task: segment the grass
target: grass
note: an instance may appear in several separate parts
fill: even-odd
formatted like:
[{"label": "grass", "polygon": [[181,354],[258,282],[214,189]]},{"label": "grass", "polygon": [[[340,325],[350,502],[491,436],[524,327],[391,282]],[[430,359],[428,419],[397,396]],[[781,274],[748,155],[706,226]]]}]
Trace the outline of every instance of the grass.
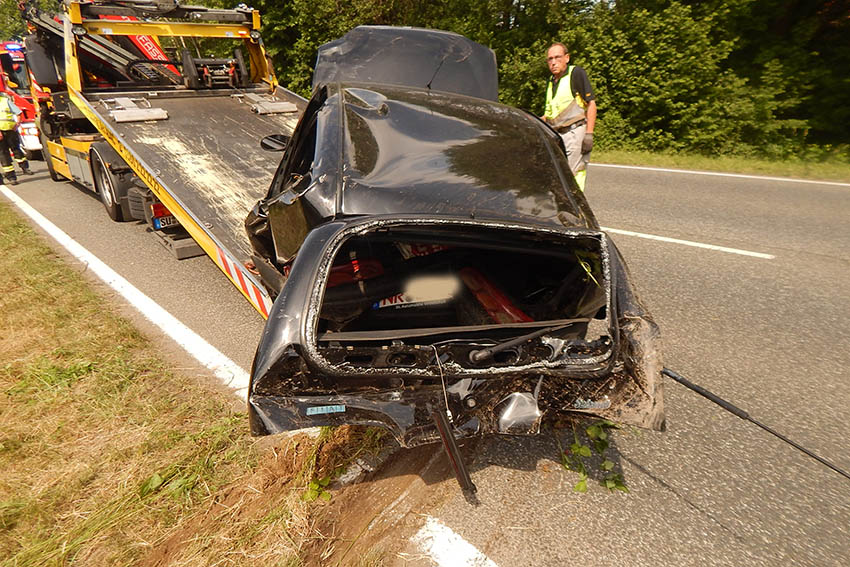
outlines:
[{"label": "grass", "polygon": [[333,447],[330,433],[319,441],[306,438],[279,441],[263,451],[249,435],[245,412],[236,410],[228,394],[213,392],[203,378],[185,376],[171,370],[152,344],[96,294],[77,269],[60,260],[7,205],[0,203],[0,422],[0,565],[7,567],[79,565],[304,565],[310,560],[301,553],[305,541],[317,539],[313,529],[322,504],[303,502],[302,494],[321,466],[328,471],[340,465],[332,456],[317,453],[317,442]]},{"label": "grass", "polygon": [[850,182],[850,163],[837,157],[808,158],[800,158],[792,160],[778,161],[721,156],[713,157],[679,154],[664,154],[647,152],[606,150],[594,149],[592,161],[598,163],[645,166],[705,171],[711,171],[806,179],[845,182]]}]

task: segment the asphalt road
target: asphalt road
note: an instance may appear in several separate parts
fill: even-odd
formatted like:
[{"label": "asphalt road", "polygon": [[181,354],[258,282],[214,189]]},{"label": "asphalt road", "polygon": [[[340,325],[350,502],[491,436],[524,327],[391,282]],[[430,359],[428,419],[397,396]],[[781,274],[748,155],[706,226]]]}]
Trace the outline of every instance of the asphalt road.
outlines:
[{"label": "asphalt road", "polygon": [[[776,257],[768,260],[614,234],[613,238],[627,260],[640,295],[663,330],[665,365],[748,411],[754,417],[850,471],[850,372],[850,229],[850,187],[592,167],[588,196],[602,226],[766,253]],[[609,454],[632,492],[611,494],[593,482],[585,495],[571,492],[577,476],[560,468],[554,437],[485,439],[470,456],[472,476],[479,489],[479,505],[467,503],[451,478],[428,484],[434,507],[421,511],[437,518],[501,567],[536,565],[850,565],[850,481],[670,380],[666,381],[667,432],[619,431]],[[51,183],[41,162],[34,163],[36,174],[13,188],[17,194],[191,328],[247,370],[262,328],[262,320],[206,257],[177,261],[138,223],[110,223],[96,197],[67,183]],[[412,543],[399,564],[430,565]],[[414,513],[408,529],[415,531],[418,516]]]},{"label": "asphalt road", "polygon": [[[844,187],[596,167],[589,172],[589,200],[602,226],[772,254],[776,259],[767,260],[625,236],[612,236],[629,264],[638,292],[662,328],[665,365],[748,411],[751,415],[850,472],[850,281],[850,187]],[[755,427],[668,379],[665,383],[667,432],[623,431],[616,433],[611,457],[632,492],[611,493],[594,483],[584,495],[571,492],[578,475],[559,469],[557,444],[550,435],[534,439],[489,439],[472,454],[472,474],[481,504],[472,506],[450,485],[433,498],[441,505],[430,513],[500,566],[542,565],[653,566],[711,565],[842,566],[850,564],[850,481]],[[407,547],[407,557],[416,557],[415,545]]]}]

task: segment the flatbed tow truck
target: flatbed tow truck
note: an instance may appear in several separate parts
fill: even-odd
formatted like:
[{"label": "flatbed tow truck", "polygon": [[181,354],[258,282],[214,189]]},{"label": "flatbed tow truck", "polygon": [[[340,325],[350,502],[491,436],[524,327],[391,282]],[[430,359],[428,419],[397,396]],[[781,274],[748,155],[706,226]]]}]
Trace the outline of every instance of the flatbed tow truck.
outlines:
[{"label": "flatbed tow truck", "polygon": [[[45,159],[53,180],[71,180],[98,193],[112,221],[136,220],[146,222],[178,259],[206,253],[266,319],[273,300],[251,267],[252,250],[243,223],[252,206],[265,195],[279,161],[260,149],[259,139],[271,134],[290,135],[307,101],[278,85],[261,41],[259,12],[243,5],[231,11],[152,0],[135,0],[118,2],[65,0],[63,16],[46,15],[30,4],[23,11],[31,32],[25,39],[28,65],[39,88],[50,96],[39,101],[39,122]],[[223,57],[200,53],[207,48],[228,54]]]}]

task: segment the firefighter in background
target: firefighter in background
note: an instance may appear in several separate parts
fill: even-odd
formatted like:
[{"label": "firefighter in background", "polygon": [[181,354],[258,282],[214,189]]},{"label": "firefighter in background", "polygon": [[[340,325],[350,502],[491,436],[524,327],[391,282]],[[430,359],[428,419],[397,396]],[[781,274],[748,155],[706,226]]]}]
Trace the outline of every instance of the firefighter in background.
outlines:
[{"label": "firefighter in background", "polygon": [[17,127],[21,111],[14,103],[8,93],[0,93],[0,166],[4,178],[9,184],[14,185],[18,183],[17,178],[10,154],[11,153],[25,175],[32,175],[28,162],[20,147],[20,138],[17,131]]},{"label": "firefighter in background", "polygon": [[547,64],[551,74],[547,87],[544,120],[562,136],[570,167],[580,188],[584,191],[586,178],[586,170],[593,144],[593,134],[596,120],[597,108],[591,84],[584,69],[574,65],[569,65],[570,56],[565,44],[555,42],[547,51]]}]

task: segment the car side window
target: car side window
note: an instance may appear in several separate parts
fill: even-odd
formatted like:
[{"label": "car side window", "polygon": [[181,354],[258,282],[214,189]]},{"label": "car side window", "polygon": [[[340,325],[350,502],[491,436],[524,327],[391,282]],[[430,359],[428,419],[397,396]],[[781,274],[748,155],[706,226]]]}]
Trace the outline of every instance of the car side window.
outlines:
[{"label": "car side window", "polygon": [[303,183],[309,183],[309,174],[315,153],[316,131],[319,113],[327,97],[327,88],[322,88],[312,98],[294,131],[280,164],[274,176],[268,197],[274,197],[285,191],[299,188]]},{"label": "car side window", "polygon": [[303,127],[307,129],[301,133],[306,135],[301,136],[290,158],[283,182],[282,190],[287,191],[293,191],[297,192],[308,185],[310,180],[310,174],[315,154],[317,121],[318,114],[317,113],[312,116],[310,121]]}]

